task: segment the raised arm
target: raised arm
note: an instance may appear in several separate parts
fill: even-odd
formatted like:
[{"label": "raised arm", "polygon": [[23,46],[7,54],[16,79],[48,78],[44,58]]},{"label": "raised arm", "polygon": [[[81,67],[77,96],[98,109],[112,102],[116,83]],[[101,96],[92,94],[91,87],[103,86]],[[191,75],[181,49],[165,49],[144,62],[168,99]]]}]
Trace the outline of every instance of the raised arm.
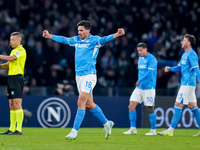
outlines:
[{"label": "raised arm", "polygon": [[106,36],[100,38],[98,42],[98,44],[104,45],[105,44],[119,37],[124,35],[125,33],[124,29],[123,28],[119,28],[117,32],[113,34]]},{"label": "raised arm", "polygon": [[119,28],[117,32],[114,34],[113,35],[114,40],[115,39],[121,36],[125,35],[125,30],[123,28]]},{"label": "raised arm", "polygon": [[49,30],[44,30],[43,33],[42,37],[43,36],[45,38],[52,39],[53,35],[54,34],[51,34],[47,31]]},{"label": "raised arm", "polygon": [[72,37],[73,38],[69,38],[62,36],[55,35],[51,34],[46,30],[44,30],[43,33],[43,35],[42,35],[44,38],[51,39],[54,41],[65,44],[69,44],[70,46],[74,46],[75,42],[74,44],[74,38]]}]

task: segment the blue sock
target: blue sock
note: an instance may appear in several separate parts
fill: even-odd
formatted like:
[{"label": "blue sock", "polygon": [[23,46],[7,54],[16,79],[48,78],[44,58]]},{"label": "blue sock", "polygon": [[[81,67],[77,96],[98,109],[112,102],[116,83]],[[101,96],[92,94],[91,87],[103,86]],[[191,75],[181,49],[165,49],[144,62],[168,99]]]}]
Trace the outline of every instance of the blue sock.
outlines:
[{"label": "blue sock", "polygon": [[130,127],[136,127],[136,118],[137,118],[136,114],[136,110],[132,111],[129,111],[129,117],[130,123]]},{"label": "blue sock", "polygon": [[174,108],[175,112],[172,118],[171,125],[172,128],[175,128],[179,121],[181,117],[182,111],[182,107],[175,105]]},{"label": "blue sock", "polygon": [[107,119],[103,113],[101,109],[97,104],[96,107],[92,110],[91,111],[92,114],[99,120],[100,120],[101,123],[104,124],[107,122]]},{"label": "blue sock", "polygon": [[85,110],[79,109],[78,109],[76,114],[74,123],[73,128],[78,131],[78,129],[79,129],[82,122],[84,118],[85,114]]},{"label": "blue sock", "polygon": [[199,126],[200,129],[200,111],[199,111],[197,106],[192,108],[191,107],[191,111],[192,111],[197,123]]},{"label": "blue sock", "polygon": [[150,121],[151,129],[154,130],[156,129],[156,115],[154,111],[153,113],[149,113],[149,117]]}]

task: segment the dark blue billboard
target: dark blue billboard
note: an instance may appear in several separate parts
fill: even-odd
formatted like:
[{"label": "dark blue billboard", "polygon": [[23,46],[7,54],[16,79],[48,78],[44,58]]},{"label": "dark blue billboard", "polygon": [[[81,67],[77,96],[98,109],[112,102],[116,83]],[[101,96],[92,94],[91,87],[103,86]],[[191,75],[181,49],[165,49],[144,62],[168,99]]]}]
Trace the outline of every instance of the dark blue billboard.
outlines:
[{"label": "dark blue billboard", "polygon": [[[24,96],[23,99],[24,118],[23,127],[42,127],[46,128],[51,127],[60,127],[58,128],[72,127],[75,116],[77,109],[77,101],[78,97],[57,97],[51,96],[53,97],[47,96]],[[129,97],[94,97],[94,102],[99,105],[104,113],[108,120],[114,121],[116,127],[123,128],[121,127],[127,128],[130,126],[128,112]],[[0,113],[3,114],[1,118],[0,126],[4,127],[8,127],[10,122],[9,119],[9,107],[8,100],[6,96],[0,96],[1,102],[0,109]],[[88,109],[87,111],[81,127],[102,127],[102,125],[92,114]],[[141,127],[141,105],[138,105],[137,110],[137,127]]]}]

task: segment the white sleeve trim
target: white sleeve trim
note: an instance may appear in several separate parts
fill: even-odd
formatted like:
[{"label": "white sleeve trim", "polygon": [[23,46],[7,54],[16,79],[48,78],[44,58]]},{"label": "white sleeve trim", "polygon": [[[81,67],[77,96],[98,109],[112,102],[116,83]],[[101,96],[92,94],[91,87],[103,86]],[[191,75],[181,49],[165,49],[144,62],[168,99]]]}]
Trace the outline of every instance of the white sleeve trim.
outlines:
[{"label": "white sleeve trim", "polygon": [[[72,47],[76,46],[69,43],[69,38],[67,38],[67,41],[69,46],[74,46]],[[74,38],[76,37],[72,37]],[[74,40],[75,40],[76,39],[74,39]]]},{"label": "white sleeve trim", "polygon": [[93,56],[92,56],[93,58],[96,53],[98,49],[98,48],[102,47],[100,45],[97,45],[94,47]]},{"label": "white sleeve trim", "polygon": [[99,44],[97,45],[101,46],[99,48],[103,46],[105,46],[100,44],[100,38],[102,37],[99,37],[98,42]]},{"label": "white sleeve trim", "polygon": [[200,66],[195,66],[191,68],[191,70],[198,67]]}]

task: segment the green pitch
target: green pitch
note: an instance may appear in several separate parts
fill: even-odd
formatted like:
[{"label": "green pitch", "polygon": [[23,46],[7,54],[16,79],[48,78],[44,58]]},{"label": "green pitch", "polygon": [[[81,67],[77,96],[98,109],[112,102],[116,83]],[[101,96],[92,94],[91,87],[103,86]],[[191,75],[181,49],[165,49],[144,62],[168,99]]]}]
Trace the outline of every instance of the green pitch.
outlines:
[{"label": "green pitch", "polygon": [[[123,132],[127,130],[123,128],[113,128],[111,137],[107,140],[104,138],[105,134],[103,128],[80,128],[77,139],[72,141],[65,140],[65,136],[70,132],[71,128],[67,128],[63,129],[59,128],[23,128],[24,135],[21,136],[17,135],[0,135],[0,150],[105,150],[151,150],[149,149],[156,150],[160,149],[165,150],[193,150],[197,149],[200,150],[200,137],[191,137],[195,134],[200,130],[194,129],[176,129],[173,137],[163,137],[158,135],[156,136],[145,136],[144,134],[150,130],[148,129],[138,129],[138,135],[123,135]],[[9,128],[0,128],[0,133],[5,131]],[[157,129],[157,131],[161,131],[164,129]]]}]

